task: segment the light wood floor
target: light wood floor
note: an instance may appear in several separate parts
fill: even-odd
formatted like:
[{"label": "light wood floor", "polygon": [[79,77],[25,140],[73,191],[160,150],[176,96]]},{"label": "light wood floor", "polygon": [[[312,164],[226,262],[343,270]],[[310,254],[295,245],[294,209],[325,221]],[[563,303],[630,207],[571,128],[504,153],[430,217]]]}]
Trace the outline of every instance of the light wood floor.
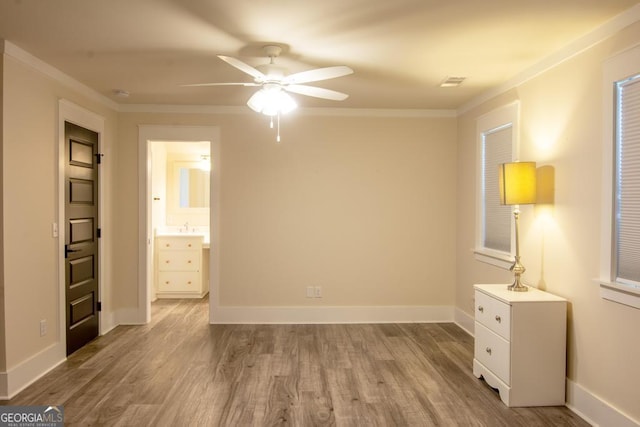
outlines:
[{"label": "light wood floor", "polygon": [[497,393],[472,375],[473,338],[452,324],[306,325],[208,325],[208,305],[205,300],[163,301],[153,304],[153,323],[143,326],[121,326],[75,353],[66,362],[3,405],[64,405],[66,425],[173,426],[269,426],[279,424],[298,426],[336,425],[341,426],[582,426],[589,425],[564,407],[510,409],[503,405]]}]

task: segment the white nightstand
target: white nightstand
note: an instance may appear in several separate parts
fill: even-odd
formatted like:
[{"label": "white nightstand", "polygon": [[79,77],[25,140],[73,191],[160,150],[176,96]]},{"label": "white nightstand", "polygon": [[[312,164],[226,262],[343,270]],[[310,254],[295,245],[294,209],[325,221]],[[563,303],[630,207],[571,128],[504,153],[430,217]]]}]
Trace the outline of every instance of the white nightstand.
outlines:
[{"label": "white nightstand", "polygon": [[552,406],[565,405],[566,332],[566,299],[532,288],[527,292],[508,292],[506,283],[499,285],[475,285],[475,345],[473,367],[474,375],[479,378],[483,377],[490,386],[499,390],[502,401],[508,406]]}]

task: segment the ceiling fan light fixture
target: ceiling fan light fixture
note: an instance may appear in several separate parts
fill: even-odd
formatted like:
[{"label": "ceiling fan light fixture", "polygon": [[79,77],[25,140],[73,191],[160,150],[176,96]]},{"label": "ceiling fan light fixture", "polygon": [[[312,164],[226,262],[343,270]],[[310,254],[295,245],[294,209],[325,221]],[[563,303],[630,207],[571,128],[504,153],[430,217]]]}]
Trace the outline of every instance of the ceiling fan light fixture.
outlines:
[{"label": "ceiling fan light fixture", "polygon": [[297,107],[297,104],[294,99],[277,85],[271,85],[267,84],[261,89],[254,93],[248,101],[247,104],[252,110],[270,116],[275,116],[281,114],[285,114],[291,111]]}]

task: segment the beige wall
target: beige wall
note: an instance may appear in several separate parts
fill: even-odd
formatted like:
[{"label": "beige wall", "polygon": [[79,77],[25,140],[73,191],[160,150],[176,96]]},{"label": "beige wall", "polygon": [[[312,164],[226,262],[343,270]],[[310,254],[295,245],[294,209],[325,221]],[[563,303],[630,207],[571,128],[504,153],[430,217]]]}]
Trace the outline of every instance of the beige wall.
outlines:
[{"label": "beige wall", "polygon": [[599,277],[600,253],[603,96],[612,96],[603,93],[602,60],[640,41],[640,24],[636,24],[602,43],[461,116],[458,125],[459,138],[458,149],[458,228],[456,305],[473,316],[472,287],[473,283],[507,283],[511,277],[508,272],[473,260],[475,196],[475,129],[477,116],[518,98],[521,107],[520,132],[521,146],[520,159],[551,165],[555,168],[556,202],[550,219],[546,219],[532,207],[524,207],[521,219],[521,254],[526,267],[525,282],[544,288],[569,300],[568,378],[583,388],[635,419],[640,421],[640,406],[638,402],[638,385],[640,381],[638,326],[640,322],[640,310],[600,299],[598,286],[593,279]]},{"label": "beige wall", "polygon": [[[117,217],[119,233],[116,283],[120,284],[119,304],[130,307],[136,303],[137,257],[137,187],[130,184],[137,181],[137,141],[139,124],[178,124],[219,126],[221,131],[220,304],[234,306],[348,305],[376,306],[399,305],[454,305],[455,233],[456,130],[454,118],[382,118],[314,116],[300,115],[282,119],[282,144],[276,144],[274,131],[269,129],[266,118],[258,115],[176,115],[127,113],[120,115],[118,188],[120,196]],[[305,299],[305,287],[314,285],[323,287],[322,301]]]},{"label": "beige wall", "polygon": [[[3,201],[4,293],[4,307],[6,342],[6,370],[11,368],[59,341],[58,320],[58,260],[57,239],[52,237],[52,223],[57,219],[58,199],[57,175],[58,171],[58,103],[60,98],[69,99],[105,117],[107,138],[115,136],[117,117],[112,111],[82,97],[27,65],[5,54],[4,58],[3,129],[2,160],[3,179],[2,194]],[[102,178],[107,183],[103,197],[106,207],[111,203],[109,167],[102,170]],[[39,321],[46,318],[49,332],[42,338],[39,334]],[[105,239],[110,241],[109,211],[101,224],[107,225]],[[106,139],[102,144],[105,151],[111,153],[111,139]],[[108,270],[112,270],[112,265],[106,264]]]}]

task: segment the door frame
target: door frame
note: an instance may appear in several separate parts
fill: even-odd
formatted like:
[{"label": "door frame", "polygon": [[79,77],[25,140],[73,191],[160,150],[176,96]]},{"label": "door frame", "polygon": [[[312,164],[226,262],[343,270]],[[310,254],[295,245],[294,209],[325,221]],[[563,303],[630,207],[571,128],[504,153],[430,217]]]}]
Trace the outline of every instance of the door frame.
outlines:
[{"label": "door frame", "polygon": [[[64,246],[66,235],[66,230],[64,225],[65,211],[65,122],[69,122],[98,133],[98,144],[97,149],[99,153],[103,153],[105,137],[105,118],[66,99],[59,99],[58,106],[58,144],[57,148],[58,170],[57,184],[58,198],[58,209],[56,222],[52,227],[57,228],[58,270],[58,335],[60,348],[66,359],[66,314],[65,291],[65,269]],[[102,310],[98,313],[99,329],[99,335],[103,335],[116,325],[106,321],[106,314],[111,311],[110,301],[105,300],[103,296],[109,294],[108,283],[104,280],[105,274],[104,266],[106,262],[104,249],[107,238],[104,234],[98,241],[98,299],[102,304]],[[102,173],[98,169],[98,216],[97,227],[102,227],[105,212],[104,199],[105,181]]]},{"label": "door frame", "polygon": [[152,241],[151,216],[151,180],[150,141],[210,141],[211,164],[210,183],[210,240],[209,263],[210,267],[209,284],[209,322],[212,324],[218,303],[220,246],[219,241],[220,207],[220,159],[220,132],[218,126],[148,125],[138,125],[138,155],[139,199],[138,276],[138,290],[137,323],[146,324],[151,320],[151,299],[150,294],[153,263],[152,264],[150,245]]}]

